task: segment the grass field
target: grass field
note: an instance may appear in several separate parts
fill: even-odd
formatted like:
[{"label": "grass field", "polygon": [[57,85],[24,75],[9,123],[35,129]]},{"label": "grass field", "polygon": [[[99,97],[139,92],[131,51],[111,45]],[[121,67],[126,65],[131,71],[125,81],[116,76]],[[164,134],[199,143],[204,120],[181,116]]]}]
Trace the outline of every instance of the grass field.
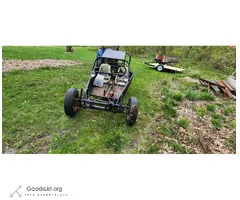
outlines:
[{"label": "grass field", "polygon": [[[201,146],[198,142],[196,133],[194,131],[195,125],[190,117],[178,112],[186,105],[192,105],[191,109],[194,116],[198,117],[196,121],[203,132],[210,130],[216,133],[224,135],[221,148],[219,152],[212,149],[211,153],[235,153],[236,145],[236,131],[235,115],[236,107],[235,102],[223,96],[216,97],[207,93],[198,83],[188,82],[181,78],[188,77],[194,78],[199,77],[214,79],[227,77],[219,71],[215,71],[180,63],[179,66],[187,70],[182,74],[160,73],[145,66],[144,60],[136,57],[132,59],[131,69],[134,73],[134,79],[124,99],[125,104],[130,96],[136,96],[139,103],[139,114],[136,124],[131,127],[127,126],[125,120],[125,115],[87,109],[83,109],[73,118],[68,118],[63,112],[63,99],[68,88],[85,88],[89,77],[89,73],[96,55],[96,49],[87,47],[74,47],[74,53],[70,54],[64,53],[65,47],[3,47],[3,60],[8,59],[34,60],[39,59],[59,59],[80,61],[81,65],[70,67],[53,68],[48,67],[26,71],[15,71],[3,73],[2,78],[3,103],[2,118],[2,135],[3,153],[132,153],[199,153]],[[213,116],[212,110],[222,116]]]}]

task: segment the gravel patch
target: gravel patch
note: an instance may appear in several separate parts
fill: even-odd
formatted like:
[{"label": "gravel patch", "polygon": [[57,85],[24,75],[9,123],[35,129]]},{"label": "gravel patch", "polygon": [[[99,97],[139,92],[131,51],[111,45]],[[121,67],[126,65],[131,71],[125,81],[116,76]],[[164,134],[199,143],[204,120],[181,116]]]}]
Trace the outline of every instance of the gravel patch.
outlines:
[{"label": "gravel patch", "polygon": [[4,72],[8,72],[14,70],[30,70],[43,67],[64,67],[80,65],[81,64],[79,61],[63,60],[45,59],[43,60],[3,60],[2,63],[2,71]]}]

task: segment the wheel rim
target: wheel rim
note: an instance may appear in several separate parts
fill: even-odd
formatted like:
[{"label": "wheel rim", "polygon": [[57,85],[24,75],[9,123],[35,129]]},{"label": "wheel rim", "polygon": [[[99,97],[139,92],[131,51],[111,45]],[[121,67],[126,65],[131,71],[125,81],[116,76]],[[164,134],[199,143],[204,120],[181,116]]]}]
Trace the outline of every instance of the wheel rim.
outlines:
[{"label": "wheel rim", "polygon": [[76,98],[79,98],[77,94],[75,94],[73,98],[72,110],[75,112],[77,112],[78,108],[78,107],[77,103]]},{"label": "wheel rim", "polygon": [[78,106],[77,105],[73,105],[72,108],[75,113],[78,109]]},{"label": "wheel rim", "polygon": [[162,71],[163,69],[163,68],[160,64],[157,68],[158,71]]}]

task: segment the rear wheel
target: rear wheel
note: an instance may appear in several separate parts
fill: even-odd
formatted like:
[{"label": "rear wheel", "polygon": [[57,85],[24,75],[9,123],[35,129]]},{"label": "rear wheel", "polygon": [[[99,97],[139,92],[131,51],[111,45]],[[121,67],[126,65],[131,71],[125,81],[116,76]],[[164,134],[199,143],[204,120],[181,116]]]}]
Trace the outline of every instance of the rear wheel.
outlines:
[{"label": "rear wheel", "polygon": [[69,90],[68,88],[66,95],[65,94],[64,105],[64,110],[66,115],[72,117],[75,115],[79,108],[78,104],[79,98],[79,94],[78,90],[74,88],[70,88]]},{"label": "rear wheel", "polygon": [[163,65],[159,65],[156,67],[157,71],[162,72],[164,70],[164,66]]},{"label": "rear wheel", "polygon": [[137,98],[135,97],[131,97],[128,102],[127,109],[127,117],[126,115],[127,124],[131,126],[136,122],[137,117],[138,113]]}]

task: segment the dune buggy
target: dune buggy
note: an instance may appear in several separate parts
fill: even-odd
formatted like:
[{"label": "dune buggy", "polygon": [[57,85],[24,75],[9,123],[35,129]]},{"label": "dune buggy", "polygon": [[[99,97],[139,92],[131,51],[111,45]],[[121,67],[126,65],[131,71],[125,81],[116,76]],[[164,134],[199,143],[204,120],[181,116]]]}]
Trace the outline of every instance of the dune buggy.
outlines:
[{"label": "dune buggy", "polygon": [[130,70],[131,56],[126,52],[119,51],[115,51],[111,49],[106,49],[102,55],[102,56],[96,58],[90,73],[90,78],[88,82],[85,90],[81,89],[79,95],[79,91],[75,88],[71,88],[67,90],[64,101],[64,110],[66,115],[72,117],[76,114],[80,107],[107,111],[111,111],[115,113],[123,112],[126,113],[126,120],[128,125],[132,125],[136,122],[138,111],[138,103],[136,97],[131,97],[125,107],[122,103],[124,97],[130,85],[134,75]]}]

